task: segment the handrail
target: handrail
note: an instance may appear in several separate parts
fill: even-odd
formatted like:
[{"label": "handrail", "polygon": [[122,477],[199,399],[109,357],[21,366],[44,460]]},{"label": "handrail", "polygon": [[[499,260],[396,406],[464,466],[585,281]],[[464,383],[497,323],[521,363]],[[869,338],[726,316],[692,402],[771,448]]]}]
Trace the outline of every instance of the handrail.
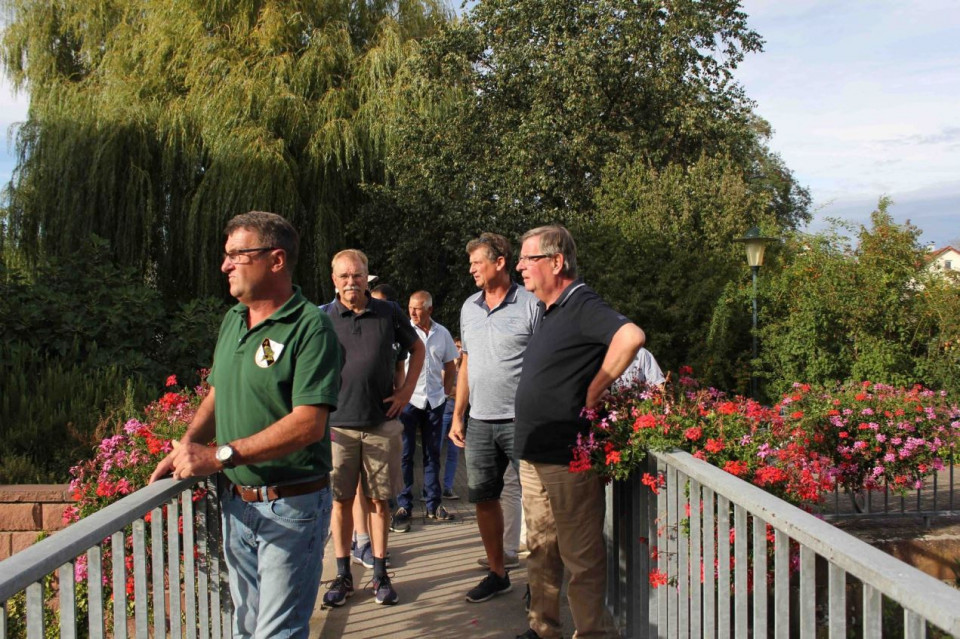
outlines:
[{"label": "handrail", "polygon": [[167,477],[129,495],[97,512],[86,517],[0,562],[0,602],[8,600],[31,584],[39,580],[106,539],[113,533],[120,530],[204,478],[176,480]]},{"label": "handrail", "polygon": [[655,456],[704,486],[709,486],[714,492],[739,505],[847,572],[894,599],[905,608],[918,613],[934,624],[956,636],[960,636],[960,592],[907,564],[763,490],[685,452],[656,452]]}]

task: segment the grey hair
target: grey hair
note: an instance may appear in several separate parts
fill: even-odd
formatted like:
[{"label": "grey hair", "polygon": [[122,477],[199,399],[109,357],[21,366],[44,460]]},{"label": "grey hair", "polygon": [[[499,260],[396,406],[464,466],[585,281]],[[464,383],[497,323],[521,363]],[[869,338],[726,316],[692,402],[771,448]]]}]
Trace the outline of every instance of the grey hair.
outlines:
[{"label": "grey hair", "polygon": [[364,252],[357,249],[344,249],[334,255],[331,261],[331,267],[334,268],[339,259],[348,258],[363,265],[364,272],[369,273],[368,259]]},{"label": "grey hair", "polygon": [[410,299],[417,298],[422,299],[425,308],[433,308],[433,300],[432,296],[427,290],[421,290],[414,293],[410,296]]},{"label": "grey hair", "polygon": [[573,237],[565,227],[558,225],[548,225],[535,228],[526,232],[521,239],[521,244],[532,237],[539,237],[539,249],[541,253],[548,255],[562,254],[564,263],[561,274],[574,279],[577,275],[576,247]]}]

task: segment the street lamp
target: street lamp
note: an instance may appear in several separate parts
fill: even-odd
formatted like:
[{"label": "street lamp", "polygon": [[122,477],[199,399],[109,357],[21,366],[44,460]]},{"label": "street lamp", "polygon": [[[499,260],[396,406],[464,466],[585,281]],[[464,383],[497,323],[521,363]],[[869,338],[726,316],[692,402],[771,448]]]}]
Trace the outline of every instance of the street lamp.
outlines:
[{"label": "street lamp", "polygon": [[[777,238],[763,237],[759,228],[755,226],[747,231],[743,237],[733,240],[744,244],[746,251],[748,264],[752,269],[753,289],[753,297],[752,301],[753,311],[753,358],[755,363],[758,357],[758,347],[757,328],[758,322],[757,289],[758,271],[763,262],[766,245]],[[754,363],[751,372],[751,393],[754,399],[758,401],[758,385],[755,367]]]}]

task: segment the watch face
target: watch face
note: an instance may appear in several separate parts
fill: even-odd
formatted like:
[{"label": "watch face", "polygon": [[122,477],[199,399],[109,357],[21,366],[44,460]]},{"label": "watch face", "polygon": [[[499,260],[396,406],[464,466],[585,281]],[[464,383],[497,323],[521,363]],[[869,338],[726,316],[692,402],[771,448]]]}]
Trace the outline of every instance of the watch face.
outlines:
[{"label": "watch face", "polygon": [[229,461],[233,454],[232,448],[227,445],[225,445],[218,448],[216,455],[218,461],[225,462]]}]

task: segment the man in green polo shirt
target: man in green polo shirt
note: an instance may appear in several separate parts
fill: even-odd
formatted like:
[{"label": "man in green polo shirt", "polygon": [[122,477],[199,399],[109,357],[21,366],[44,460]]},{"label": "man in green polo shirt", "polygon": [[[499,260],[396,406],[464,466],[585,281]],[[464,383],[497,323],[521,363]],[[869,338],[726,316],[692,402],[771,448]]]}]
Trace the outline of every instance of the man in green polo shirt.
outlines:
[{"label": "man in green polo shirt", "polygon": [[[255,211],[234,217],[225,228],[226,242],[221,270],[227,275],[231,294],[240,302],[228,312],[221,326],[209,380],[212,387],[182,439],[154,471],[151,481],[171,473],[176,478],[203,476],[222,471],[230,482],[220,496],[223,514],[224,548],[235,612],[233,627],[234,637],[308,637],[310,615],[316,601],[332,507],[328,476],[332,467],[328,417],[337,404],[341,367],[340,347],[329,317],[304,298],[291,279],[299,248],[298,234],[286,220],[275,214]],[[207,445],[215,437],[219,447]]]}]

